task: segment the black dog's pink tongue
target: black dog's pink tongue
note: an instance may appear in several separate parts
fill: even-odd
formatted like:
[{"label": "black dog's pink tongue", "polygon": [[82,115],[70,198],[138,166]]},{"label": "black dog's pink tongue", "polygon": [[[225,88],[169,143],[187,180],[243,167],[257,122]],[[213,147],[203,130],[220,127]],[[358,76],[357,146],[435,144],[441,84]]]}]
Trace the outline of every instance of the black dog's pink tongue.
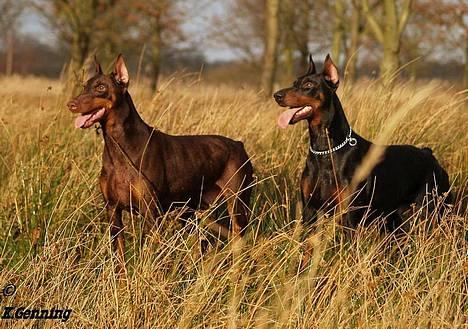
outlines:
[{"label": "black dog's pink tongue", "polygon": [[277,123],[279,127],[284,129],[285,128],[288,126],[295,113],[300,109],[297,108],[291,108],[293,109],[289,109],[281,113],[277,121]]}]

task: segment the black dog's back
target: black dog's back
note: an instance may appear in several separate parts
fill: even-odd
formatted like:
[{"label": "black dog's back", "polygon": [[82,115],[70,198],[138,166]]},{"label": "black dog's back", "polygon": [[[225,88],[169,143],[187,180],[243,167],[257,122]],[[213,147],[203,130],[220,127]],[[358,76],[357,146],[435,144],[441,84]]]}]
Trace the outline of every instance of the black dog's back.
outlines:
[{"label": "black dog's back", "polygon": [[372,206],[385,211],[390,212],[396,209],[408,206],[413,203],[422,205],[424,196],[436,189],[439,195],[448,192],[449,186],[448,176],[446,172],[440,165],[437,160],[433,155],[431,149],[427,148],[422,149],[409,145],[389,145],[385,152],[383,161],[376,166],[369,177],[368,183],[372,183],[366,189],[372,188]]}]

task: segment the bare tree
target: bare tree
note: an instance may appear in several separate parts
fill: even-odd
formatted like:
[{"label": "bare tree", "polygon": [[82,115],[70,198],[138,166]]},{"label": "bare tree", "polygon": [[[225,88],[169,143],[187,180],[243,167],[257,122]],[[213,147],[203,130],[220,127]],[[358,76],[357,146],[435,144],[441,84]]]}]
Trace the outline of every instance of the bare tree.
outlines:
[{"label": "bare tree", "polygon": [[23,11],[25,5],[25,1],[21,0],[3,0],[0,4],[0,32],[3,36],[3,40],[5,51],[5,75],[11,75],[13,70],[14,50],[14,38],[15,30],[18,19]]},{"label": "bare tree", "polygon": [[468,12],[468,3],[464,0],[419,0],[414,3],[414,17],[409,28],[412,33],[411,37],[416,39],[423,55],[429,55],[432,53],[444,54],[443,58],[450,58],[450,54],[454,54],[458,57],[464,56],[464,70],[463,79],[465,88],[468,88],[468,22],[467,18]]},{"label": "bare tree", "polygon": [[114,39],[110,38],[108,34],[103,35],[103,31],[111,31],[116,24],[112,24],[113,20],[118,20],[114,10],[119,2],[116,0],[82,0],[78,1],[74,0],[52,0],[48,1],[38,1],[34,4],[38,10],[48,21],[52,28],[56,30],[61,41],[69,47],[71,59],[71,67],[74,72],[81,68],[95,46],[99,46],[110,45]]},{"label": "bare tree", "polygon": [[266,0],[265,40],[265,45],[263,63],[263,68],[261,82],[261,86],[266,95],[270,95],[272,92],[276,69],[278,50],[278,35],[279,37],[278,24],[279,0]]},{"label": "bare tree", "polygon": [[332,57],[336,62],[339,66],[341,63],[341,58],[343,47],[344,40],[345,36],[345,5],[342,0],[335,0],[333,7],[334,21],[332,43],[331,53],[332,51]]},{"label": "bare tree", "polygon": [[299,21],[299,17],[302,17],[306,15],[306,13],[302,13],[302,15],[297,15],[296,8],[296,1],[292,0],[283,0],[280,4],[280,12],[282,13],[280,16],[280,24],[283,28],[280,37],[282,45],[282,52],[283,62],[282,66],[285,77],[289,80],[294,77],[294,66],[295,60],[296,40],[294,35],[295,33],[294,28],[295,24]]},{"label": "bare tree", "polygon": [[400,64],[400,58],[399,58],[401,43],[401,39],[409,18],[411,11],[411,4],[412,0],[382,0],[383,18],[380,23],[374,12],[370,10],[368,0],[361,0],[362,8],[371,32],[377,41],[381,44],[383,51],[383,55],[380,64],[380,73],[386,84],[390,81],[392,76],[398,68]]},{"label": "bare tree", "polygon": [[466,89],[468,89],[468,40],[466,40],[465,50],[464,57],[465,55],[464,73],[463,82],[465,90]]},{"label": "bare tree", "polygon": [[[315,10],[320,10],[320,5],[324,6],[322,2],[314,0],[303,0],[298,2],[295,7],[297,12],[298,17],[296,22],[293,24],[296,28],[294,31],[296,49],[299,51],[300,57],[300,62],[299,62],[301,69],[308,66],[309,52],[310,54],[309,44],[311,32],[312,30],[317,31],[318,36],[322,32],[318,29],[321,24],[320,19],[311,20],[311,13],[312,15],[314,6],[315,6]],[[314,36],[314,40],[320,40],[320,37]]]},{"label": "bare tree", "polygon": [[[276,55],[274,60],[281,63],[275,75],[289,80],[295,76],[297,67],[303,68],[307,66],[307,59],[310,50],[320,50],[329,45],[329,37],[326,24],[331,15],[327,10],[328,4],[327,0],[282,0],[277,2],[279,7],[276,19],[279,26],[276,38]],[[268,18],[268,0],[232,0],[227,7],[226,14],[212,20],[210,40],[214,46],[221,45],[230,48],[240,58],[247,61],[255,69],[260,68],[264,71],[268,38],[267,34]],[[321,15],[314,15],[319,11]],[[309,49],[312,44],[313,48]]]},{"label": "bare tree", "polygon": [[227,47],[240,58],[246,61],[250,64],[255,67],[259,64],[258,57],[259,52],[263,47],[265,39],[265,9],[264,0],[232,0],[226,7],[226,13],[223,15],[217,15],[211,20],[210,35],[208,42],[212,47]]},{"label": "bare tree", "polygon": [[358,50],[360,42],[362,31],[361,12],[361,8],[360,4],[354,1],[350,9],[351,10],[351,14],[349,26],[349,46],[346,51],[347,55],[347,61],[346,66],[347,70],[345,73],[346,78],[352,81],[356,81],[357,70]]},{"label": "bare tree", "polygon": [[184,36],[180,27],[185,15],[178,6],[179,1],[161,0],[139,0],[134,2],[136,10],[138,31],[139,35],[138,39],[148,44],[150,53],[151,75],[151,86],[153,90],[157,90],[158,80],[161,69],[161,59],[163,50],[168,48],[169,44],[184,40]]},{"label": "bare tree", "polygon": [[[309,43],[312,30],[312,26],[316,27],[311,19],[314,6],[317,10],[320,5],[321,1],[317,1],[305,0],[301,1],[295,0],[284,0],[280,2],[280,10],[279,14],[280,24],[280,42],[279,47],[282,57],[282,62],[281,67],[285,77],[290,80],[298,73],[294,70],[297,63],[297,59],[299,59],[299,67],[303,68],[307,66],[309,51]],[[314,40],[321,40],[315,34]],[[317,35],[321,33],[317,30]]]}]

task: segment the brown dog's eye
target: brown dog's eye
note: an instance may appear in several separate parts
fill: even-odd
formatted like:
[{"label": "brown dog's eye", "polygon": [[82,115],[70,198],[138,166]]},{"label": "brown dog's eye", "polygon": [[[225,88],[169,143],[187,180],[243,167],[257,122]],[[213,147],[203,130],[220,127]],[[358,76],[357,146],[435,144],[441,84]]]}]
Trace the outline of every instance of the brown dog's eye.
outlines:
[{"label": "brown dog's eye", "polygon": [[106,88],[103,84],[101,84],[97,86],[96,89],[98,92],[103,92],[107,89]]},{"label": "brown dog's eye", "polygon": [[315,85],[311,82],[308,82],[304,83],[302,87],[305,88],[310,89],[308,88],[313,88],[314,86]]}]

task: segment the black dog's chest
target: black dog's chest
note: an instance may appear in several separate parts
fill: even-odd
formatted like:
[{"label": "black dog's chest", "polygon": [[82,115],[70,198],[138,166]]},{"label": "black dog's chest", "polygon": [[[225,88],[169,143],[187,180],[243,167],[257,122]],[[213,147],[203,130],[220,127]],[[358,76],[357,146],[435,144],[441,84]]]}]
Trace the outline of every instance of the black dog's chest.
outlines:
[{"label": "black dog's chest", "polygon": [[303,192],[305,199],[308,199],[308,203],[316,209],[322,208],[326,208],[337,205],[340,202],[342,202],[343,192],[350,181],[339,172],[334,172],[332,167],[328,168],[328,166],[324,168],[319,167],[316,165],[308,163],[303,174],[302,182]]}]

